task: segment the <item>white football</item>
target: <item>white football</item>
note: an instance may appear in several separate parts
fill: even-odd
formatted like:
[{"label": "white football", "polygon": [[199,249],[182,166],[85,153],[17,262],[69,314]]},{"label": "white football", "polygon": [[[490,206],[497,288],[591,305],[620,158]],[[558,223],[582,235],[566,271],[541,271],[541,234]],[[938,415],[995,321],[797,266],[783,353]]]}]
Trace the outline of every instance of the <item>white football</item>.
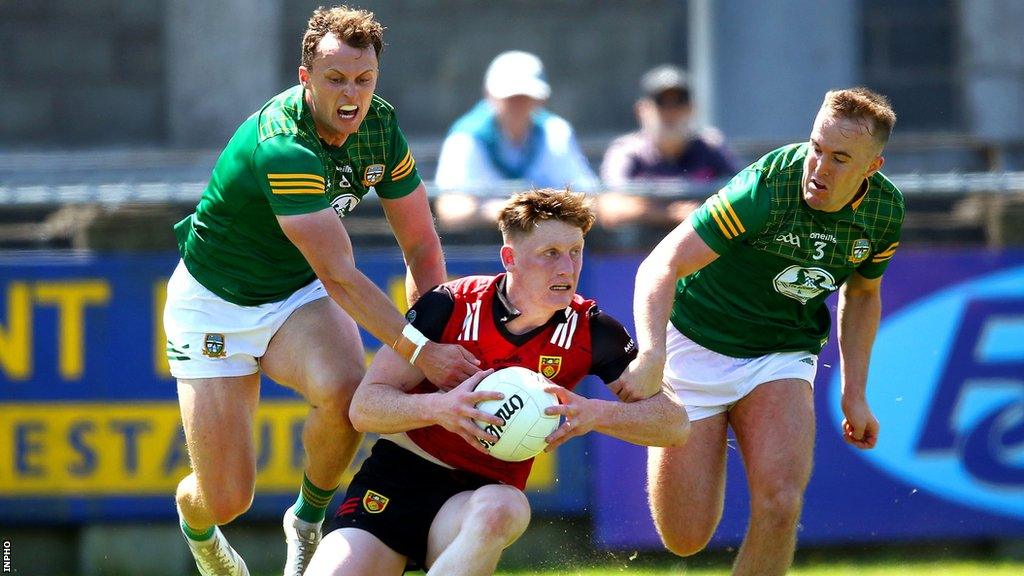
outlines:
[{"label": "white football", "polygon": [[544,439],[560,425],[560,416],[544,414],[545,408],[559,404],[555,395],[544,390],[551,383],[537,372],[521,367],[508,367],[496,371],[482,380],[474,390],[481,391],[498,391],[505,395],[503,399],[482,401],[476,405],[478,409],[496,415],[505,421],[505,426],[497,426],[477,420],[476,424],[499,438],[495,444],[480,441],[489,454],[501,460],[515,462],[526,460],[535,456],[548,446]]}]

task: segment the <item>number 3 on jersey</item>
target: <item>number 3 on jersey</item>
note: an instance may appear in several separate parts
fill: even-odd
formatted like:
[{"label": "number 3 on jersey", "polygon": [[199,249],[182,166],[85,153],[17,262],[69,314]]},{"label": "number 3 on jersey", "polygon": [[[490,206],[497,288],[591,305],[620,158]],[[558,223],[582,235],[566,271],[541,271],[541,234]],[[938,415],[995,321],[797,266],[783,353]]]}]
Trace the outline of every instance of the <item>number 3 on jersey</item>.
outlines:
[{"label": "number 3 on jersey", "polygon": [[814,252],[812,256],[813,260],[819,260],[823,258],[824,254],[824,249],[827,243],[823,241],[814,241]]}]

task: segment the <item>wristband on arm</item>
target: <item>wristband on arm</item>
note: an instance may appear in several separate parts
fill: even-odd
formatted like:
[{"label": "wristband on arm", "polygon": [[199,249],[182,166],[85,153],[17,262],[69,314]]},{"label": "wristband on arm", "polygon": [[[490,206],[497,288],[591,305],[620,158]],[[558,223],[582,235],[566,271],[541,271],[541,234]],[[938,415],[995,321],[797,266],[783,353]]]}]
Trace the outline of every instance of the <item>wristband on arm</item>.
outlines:
[{"label": "wristband on arm", "polygon": [[[411,324],[406,324],[400,336],[403,337],[413,344],[415,348],[409,360],[409,364],[414,364],[422,349],[428,341],[427,337],[423,334]],[[396,345],[392,347],[397,349],[397,340]]]}]

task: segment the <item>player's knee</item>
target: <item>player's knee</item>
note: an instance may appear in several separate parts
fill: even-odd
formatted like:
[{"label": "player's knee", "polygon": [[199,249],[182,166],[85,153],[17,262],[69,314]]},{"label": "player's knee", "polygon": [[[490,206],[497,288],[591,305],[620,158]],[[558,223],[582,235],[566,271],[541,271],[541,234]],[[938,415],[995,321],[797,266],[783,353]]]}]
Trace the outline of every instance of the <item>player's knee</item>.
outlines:
[{"label": "player's knee", "polygon": [[522,492],[511,487],[494,485],[482,488],[471,499],[469,513],[473,519],[472,525],[478,536],[486,540],[502,542],[505,546],[514,541],[525,532],[530,520],[531,513],[529,503]]},{"label": "player's knee", "polygon": [[310,404],[318,408],[325,408],[346,418],[353,394],[364,374],[363,369],[359,369],[337,374],[326,374],[317,378],[307,386],[306,397]]},{"label": "player's knee", "polygon": [[709,542],[714,531],[713,527],[709,530],[702,527],[691,527],[687,529],[667,529],[659,527],[659,535],[666,549],[677,556],[686,557],[693,555],[703,550]]},{"label": "player's knee", "polygon": [[798,521],[801,513],[803,501],[803,491],[800,487],[788,486],[780,486],[776,485],[768,489],[758,490],[751,495],[751,513],[765,520],[781,526],[788,526],[795,525]]},{"label": "player's knee", "polygon": [[656,506],[652,504],[651,510],[656,529],[666,549],[675,554],[682,557],[690,556],[703,550],[709,542],[718,524],[722,511],[720,507],[716,510],[712,508],[706,509],[699,505],[680,506],[679,502],[673,502],[672,506]]},{"label": "player's knee", "polygon": [[254,490],[236,490],[234,491],[226,491],[220,494],[212,495],[206,503],[208,511],[214,524],[219,525],[227,524],[248,510],[251,505],[253,498]]}]

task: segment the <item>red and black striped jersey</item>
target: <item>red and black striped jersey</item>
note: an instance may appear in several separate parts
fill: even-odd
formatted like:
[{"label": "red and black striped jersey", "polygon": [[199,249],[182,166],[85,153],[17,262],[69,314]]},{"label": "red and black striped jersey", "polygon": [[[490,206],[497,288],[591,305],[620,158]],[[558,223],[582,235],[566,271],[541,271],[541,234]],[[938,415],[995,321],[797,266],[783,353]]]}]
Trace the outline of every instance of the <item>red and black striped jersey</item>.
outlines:
[{"label": "red and black striped jersey", "polygon": [[[588,374],[596,374],[607,383],[616,380],[637,353],[633,340],[619,322],[599,310],[594,301],[575,294],[569,307],[554,314],[547,323],[525,334],[513,335],[504,326],[519,314],[504,296],[505,275],[496,276],[474,276],[443,284],[421,298],[407,315],[411,322],[427,336],[437,341],[462,345],[481,361],[481,369],[521,366],[541,373],[557,384],[571,390]],[[447,465],[518,487],[523,489],[532,466],[532,459],[522,462],[506,462],[478,452],[459,436],[438,425],[407,431],[407,435],[419,448]],[[428,393],[438,390],[425,380],[413,392]]]}]

